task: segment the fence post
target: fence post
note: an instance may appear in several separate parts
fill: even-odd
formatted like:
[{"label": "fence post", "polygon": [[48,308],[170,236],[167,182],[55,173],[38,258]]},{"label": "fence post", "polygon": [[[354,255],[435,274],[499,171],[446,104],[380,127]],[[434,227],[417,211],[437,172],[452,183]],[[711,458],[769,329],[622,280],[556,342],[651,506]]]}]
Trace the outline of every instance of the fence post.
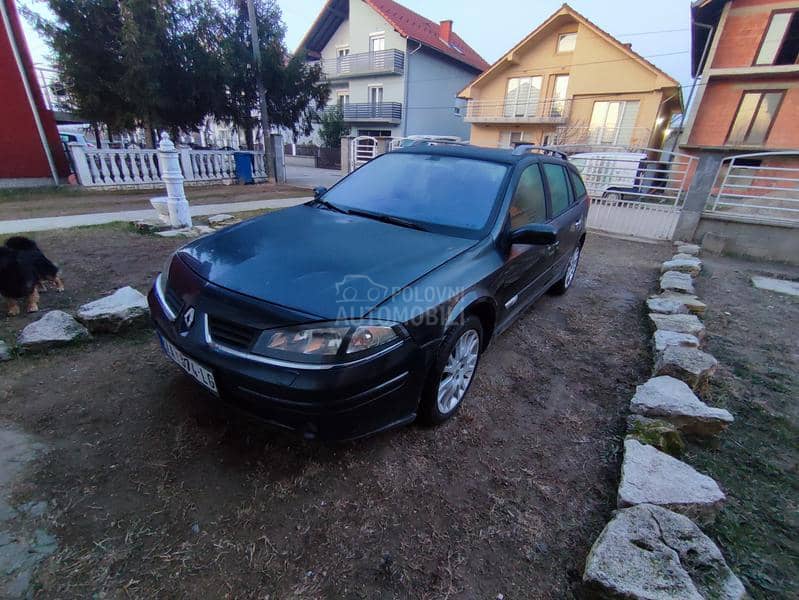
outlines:
[{"label": "fence post", "polygon": [[698,165],[691,181],[674,235],[674,239],[692,241],[700,220],[702,212],[712,191],[713,185],[723,160],[723,153],[713,152],[705,152],[699,158]]},{"label": "fence post", "polygon": [[69,144],[69,150],[72,156],[76,176],[80,185],[87,186],[91,185],[93,183],[90,169],[88,163],[88,159],[84,147],[77,143],[73,142]]},{"label": "fence post", "polygon": [[277,184],[286,182],[286,172],[283,139],[282,134],[270,134],[270,141],[273,147],[273,153],[275,160],[276,173],[274,173],[274,182]]},{"label": "fence post", "polygon": [[171,224],[173,228],[185,228],[193,226],[189,210],[189,204],[185,192],[183,184],[184,179],[180,169],[179,154],[166,132],[162,132],[159,147],[159,164],[162,178],[165,184],[167,192],[167,200]]},{"label": "fence post", "polygon": [[351,145],[353,137],[351,136],[341,136],[341,174],[345,176],[350,173],[351,151]]}]

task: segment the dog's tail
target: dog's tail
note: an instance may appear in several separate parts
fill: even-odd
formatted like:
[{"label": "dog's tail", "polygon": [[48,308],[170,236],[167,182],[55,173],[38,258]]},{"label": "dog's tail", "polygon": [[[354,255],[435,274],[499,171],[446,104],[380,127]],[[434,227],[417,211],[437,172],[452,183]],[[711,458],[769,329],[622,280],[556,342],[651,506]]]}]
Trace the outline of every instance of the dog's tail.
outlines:
[{"label": "dog's tail", "polygon": [[5,246],[11,249],[19,251],[27,251],[38,250],[37,244],[32,240],[28,238],[20,236],[10,237],[5,243]]}]

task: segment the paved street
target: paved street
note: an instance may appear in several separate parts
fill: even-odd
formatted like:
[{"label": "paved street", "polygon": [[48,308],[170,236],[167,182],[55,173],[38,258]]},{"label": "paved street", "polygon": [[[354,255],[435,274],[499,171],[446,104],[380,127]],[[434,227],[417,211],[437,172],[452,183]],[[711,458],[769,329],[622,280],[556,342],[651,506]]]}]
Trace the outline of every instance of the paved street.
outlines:
[{"label": "paved street", "polygon": [[311,167],[293,166],[286,166],[287,178],[287,184],[311,189],[318,186],[322,186],[330,188],[342,178],[341,172],[337,170],[321,169]]}]

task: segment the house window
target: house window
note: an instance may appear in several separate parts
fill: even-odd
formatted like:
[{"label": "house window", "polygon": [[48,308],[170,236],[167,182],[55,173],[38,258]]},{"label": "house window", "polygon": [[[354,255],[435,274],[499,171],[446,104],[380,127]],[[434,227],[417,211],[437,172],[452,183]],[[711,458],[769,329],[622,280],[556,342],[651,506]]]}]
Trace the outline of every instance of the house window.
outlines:
[{"label": "house window", "polygon": [[377,105],[383,102],[383,86],[368,86],[369,96],[369,102],[373,105]]},{"label": "house window", "polygon": [[350,48],[348,47],[340,47],[338,48],[337,49],[337,55],[340,59],[341,58],[348,56],[350,53]]},{"label": "house window", "polygon": [[370,35],[369,42],[369,52],[377,52],[381,51],[385,49],[385,36],[382,34],[374,34]]},{"label": "house window", "polygon": [[747,92],[743,94],[742,98],[728,136],[727,143],[732,144],[741,144],[754,145],[764,143],[768,135],[782,100],[784,92],[780,91],[768,92]]},{"label": "house window", "polygon": [[337,52],[336,64],[338,73],[346,73],[350,72],[350,60],[348,57],[350,53],[350,47],[338,47],[336,52]]},{"label": "house window", "polygon": [[555,75],[554,78],[552,96],[552,101],[549,112],[549,117],[563,117],[566,112],[566,102],[569,79],[569,75]]},{"label": "house window", "polygon": [[631,141],[639,108],[639,101],[595,101],[589,127],[589,132],[592,143],[607,144],[629,145]]},{"label": "house window", "polygon": [[518,77],[508,79],[504,109],[504,117],[527,117],[537,115],[538,103],[542,85],[542,76],[535,76],[533,77]]},{"label": "house window", "polygon": [[786,12],[773,12],[763,38],[754,65],[786,65],[795,64],[799,55],[799,12]]},{"label": "house window", "polygon": [[521,131],[501,131],[499,137],[499,147],[505,148],[509,147],[513,147],[518,144],[526,141],[530,142],[530,137],[528,133],[527,138],[525,140],[525,133]]},{"label": "house window", "polygon": [[349,103],[350,99],[350,95],[348,91],[346,92],[337,92],[337,103],[340,108]]},{"label": "house window", "polygon": [[575,48],[576,44],[577,32],[571,33],[561,34],[558,39],[557,48],[557,53],[562,53],[573,52]]}]

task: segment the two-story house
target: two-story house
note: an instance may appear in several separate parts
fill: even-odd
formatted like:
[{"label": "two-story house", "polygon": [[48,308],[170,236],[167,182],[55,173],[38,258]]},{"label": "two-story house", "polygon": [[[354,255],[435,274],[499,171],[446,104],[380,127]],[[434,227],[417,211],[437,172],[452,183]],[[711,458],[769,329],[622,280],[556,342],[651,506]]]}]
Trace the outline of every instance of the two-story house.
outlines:
[{"label": "two-story house", "polygon": [[320,61],[332,91],[331,101],[339,104],[353,135],[396,137],[425,134],[468,137],[468,129],[459,113],[458,91],[478,74],[488,67],[487,63],[453,31],[453,21],[432,22],[392,0],[328,0],[300,45],[311,61]]},{"label": "two-story house", "polygon": [[661,147],[672,115],[681,111],[681,91],[678,82],[633,51],[630,45],[621,43],[565,3],[561,8],[518,43],[460,92],[459,96],[468,100],[465,121],[471,124],[471,142],[486,146],[507,146],[521,141],[539,144],[577,144]]},{"label": "two-story house", "polygon": [[692,4],[692,68],[694,76],[700,76],[684,127],[681,143],[683,149],[699,156],[703,169],[720,164],[723,157],[738,154],[799,148],[799,5],[799,1],[771,0],[698,0]]}]

